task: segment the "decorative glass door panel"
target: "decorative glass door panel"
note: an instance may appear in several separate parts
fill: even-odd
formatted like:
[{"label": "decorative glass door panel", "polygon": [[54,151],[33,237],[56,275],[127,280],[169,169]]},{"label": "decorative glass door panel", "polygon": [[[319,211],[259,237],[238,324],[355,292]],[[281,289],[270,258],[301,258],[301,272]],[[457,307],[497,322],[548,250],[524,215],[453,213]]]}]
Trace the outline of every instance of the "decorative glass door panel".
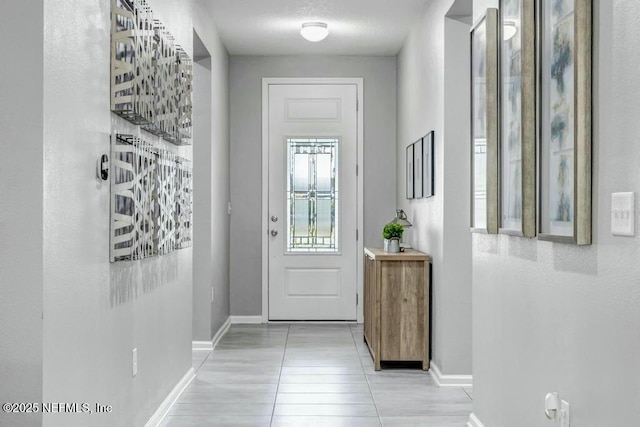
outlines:
[{"label": "decorative glass door panel", "polygon": [[287,138],[287,145],[287,244],[286,253],[339,253],[339,214],[339,138]]}]

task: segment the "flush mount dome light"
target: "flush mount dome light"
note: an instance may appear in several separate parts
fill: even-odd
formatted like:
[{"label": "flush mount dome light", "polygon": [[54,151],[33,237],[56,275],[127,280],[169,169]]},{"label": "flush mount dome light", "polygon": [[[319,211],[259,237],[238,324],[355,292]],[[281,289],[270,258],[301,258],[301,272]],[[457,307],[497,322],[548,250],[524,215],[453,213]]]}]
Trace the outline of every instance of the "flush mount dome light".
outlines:
[{"label": "flush mount dome light", "polygon": [[517,31],[516,23],[512,21],[507,21],[504,23],[503,30],[503,40],[506,41],[510,40],[512,38],[516,35]]},{"label": "flush mount dome light", "polygon": [[318,22],[308,22],[303,24],[300,32],[303,37],[307,40],[313,42],[317,42],[321,41],[327,37],[329,33],[328,26],[326,23]]}]

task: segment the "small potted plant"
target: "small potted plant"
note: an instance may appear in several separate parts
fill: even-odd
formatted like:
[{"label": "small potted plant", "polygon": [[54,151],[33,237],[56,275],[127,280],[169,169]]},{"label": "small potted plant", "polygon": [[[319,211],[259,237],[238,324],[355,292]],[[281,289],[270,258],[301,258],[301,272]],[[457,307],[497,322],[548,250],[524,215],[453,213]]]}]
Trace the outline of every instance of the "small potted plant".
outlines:
[{"label": "small potted plant", "polygon": [[384,251],[394,253],[400,252],[400,246],[399,242],[402,237],[404,230],[403,226],[397,223],[389,223],[385,225],[383,230],[384,244]]}]

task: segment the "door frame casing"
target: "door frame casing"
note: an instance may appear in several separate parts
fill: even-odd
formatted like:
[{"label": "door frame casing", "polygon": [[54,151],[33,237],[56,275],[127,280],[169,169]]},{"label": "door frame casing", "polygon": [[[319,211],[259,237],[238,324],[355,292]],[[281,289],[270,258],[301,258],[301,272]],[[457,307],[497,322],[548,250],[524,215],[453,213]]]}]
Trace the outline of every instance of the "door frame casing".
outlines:
[{"label": "door frame casing", "polygon": [[[363,274],[364,234],[362,229],[364,221],[364,191],[363,177],[364,149],[363,92],[364,78],[262,78],[262,85],[262,222],[262,323],[269,323],[269,220],[269,129],[269,85],[355,85],[357,92],[357,155],[356,159],[358,171],[356,179],[357,184],[356,213],[356,225],[358,232],[356,263],[356,291],[359,296],[363,296]],[[359,297],[357,305],[357,323],[363,323],[363,310],[362,297]]]}]

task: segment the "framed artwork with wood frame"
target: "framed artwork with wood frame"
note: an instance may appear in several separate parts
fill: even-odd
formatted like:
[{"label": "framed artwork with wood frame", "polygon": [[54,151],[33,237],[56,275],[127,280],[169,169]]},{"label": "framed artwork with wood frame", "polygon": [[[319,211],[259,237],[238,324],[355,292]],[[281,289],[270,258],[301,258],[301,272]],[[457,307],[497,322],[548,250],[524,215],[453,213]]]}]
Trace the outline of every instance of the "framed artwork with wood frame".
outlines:
[{"label": "framed artwork with wood frame", "polygon": [[537,14],[539,28],[538,49],[539,103],[538,107],[539,157],[539,214],[538,239],[581,245],[591,244],[592,235],[591,224],[592,219],[591,180],[591,118],[592,0],[539,0]]},{"label": "framed artwork with wood frame", "polygon": [[499,86],[500,130],[499,174],[500,202],[500,214],[499,233],[528,237],[535,237],[536,233],[536,86],[535,51],[535,0],[499,0],[500,81]]},{"label": "framed artwork with wood frame", "polygon": [[471,186],[471,231],[493,234],[498,233],[498,65],[498,10],[490,7],[471,30]]},{"label": "framed artwork with wood frame", "polygon": [[406,149],[406,199],[415,199],[414,190],[414,145],[410,144]]}]

